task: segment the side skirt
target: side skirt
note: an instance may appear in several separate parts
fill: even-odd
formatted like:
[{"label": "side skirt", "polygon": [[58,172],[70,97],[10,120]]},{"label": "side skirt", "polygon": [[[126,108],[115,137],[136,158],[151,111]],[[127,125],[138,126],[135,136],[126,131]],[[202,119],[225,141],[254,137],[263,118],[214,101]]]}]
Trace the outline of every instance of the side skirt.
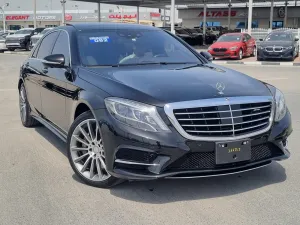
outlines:
[{"label": "side skirt", "polygon": [[61,131],[50,123],[44,119],[35,115],[32,115],[32,117],[38,121],[51,131],[63,141],[66,143],[67,141],[67,134]]}]

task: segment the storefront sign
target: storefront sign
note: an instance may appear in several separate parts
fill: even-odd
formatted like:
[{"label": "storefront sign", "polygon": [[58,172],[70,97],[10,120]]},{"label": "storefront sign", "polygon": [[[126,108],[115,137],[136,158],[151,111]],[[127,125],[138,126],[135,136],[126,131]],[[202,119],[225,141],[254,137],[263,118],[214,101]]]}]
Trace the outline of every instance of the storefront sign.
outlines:
[{"label": "storefront sign", "polygon": [[31,15],[14,15],[12,16],[8,15],[7,17],[6,15],[6,20],[10,21],[13,20],[19,20],[17,21],[24,20],[28,20],[30,16]]},{"label": "storefront sign", "polygon": [[56,16],[36,16],[36,19],[39,20],[56,20]]},{"label": "storefront sign", "polygon": [[150,15],[150,17],[160,17],[162,15],[159,13],[151,12]]},{"label": "storefront sign", "polygon": [[[110,14],[108,17],[111,19],[122,19],[122,16],[119,14]],[[133,19],[137,18],[137,14],[129,15],[125,14],[124,16],[123,14],[123,19]]]},{"label": "storefront sign", "polygon": [[65,17],[66,22],[67,21],[71,21],[73,18],[71,14],[66,14]]},{"label": "storefront sign", "polygon": [[[224,11],[207,11],[206,13],[206,17],[228,17],[228,10]],[[237,15],[237,11],[231,11],[231,17],[235,17]],[[198,17],[202,17],[204,16],[204,12],[201,12],[198,16]]]}]

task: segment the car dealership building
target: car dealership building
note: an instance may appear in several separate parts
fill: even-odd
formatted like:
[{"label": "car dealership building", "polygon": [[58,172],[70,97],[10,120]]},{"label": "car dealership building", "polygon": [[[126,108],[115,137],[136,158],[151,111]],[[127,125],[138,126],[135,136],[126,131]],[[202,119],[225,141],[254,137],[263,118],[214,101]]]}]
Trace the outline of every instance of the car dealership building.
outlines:
[{"label": "car dealership building", "polygon": [[[287,22],[287,26],[284,25],[285,11],[285,6],[280,6],[278,7],[274,7],[273,16],[273,28],[289,27],[296,28],[300,27],[300,6],[292,6],[288,7]],[[204,13],[203,8],[197,8],[190,7],[188,8],[183,8],[179,10],[179,18],[181,18],[183,26],[190,27],[201,26],[202,24]],[[228,8],[206,8],[206,26],[219,26],[228,27],[228,16],[229,12]],[[269,28],[270,20],[270,7],[253,7],[252,20],[252,28]],[[230,29],[241,28],[245,28],[245,23],[247,26],[248,16],[248,7],[232,7],[231,12],[230,25]]]}]

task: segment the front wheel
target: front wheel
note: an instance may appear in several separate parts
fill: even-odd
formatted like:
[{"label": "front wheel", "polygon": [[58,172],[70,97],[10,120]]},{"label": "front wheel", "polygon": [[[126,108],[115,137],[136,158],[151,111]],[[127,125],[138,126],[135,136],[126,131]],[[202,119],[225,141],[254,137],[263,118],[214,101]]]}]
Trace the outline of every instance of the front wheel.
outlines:
[{"label": "front wheel", "polygon": [[28,51],[32,50],[31,49],[30,46],[30,42],[27,42],[25,46],[25,50]]},{"label": "front wheel", "polygon": [[87,112],[82,114],[75,120],[70,129],[67,142],[68,146],[68,158],[72,168],[78,177],[87,184],[95,187],[106,188],[112,187],[120,182],[120,179],[116,178],[109,174],[106,167],[106,162],[105,151],[102,140],[98,123],[91,112]]},{"label": "front wheel", "polygon": [[257,56],[256,55],[256,47],[254,45],[253,51],[251,55],[253,57]]},{"label": "front wheel", "polygon": [[238,59],[241,60],[243,59],[243,51],[244,50],[240,49],[238,55]]},{"label": "front wheel", "polygon": [[15,48],[8,48],[9,51],[15,51]]}]

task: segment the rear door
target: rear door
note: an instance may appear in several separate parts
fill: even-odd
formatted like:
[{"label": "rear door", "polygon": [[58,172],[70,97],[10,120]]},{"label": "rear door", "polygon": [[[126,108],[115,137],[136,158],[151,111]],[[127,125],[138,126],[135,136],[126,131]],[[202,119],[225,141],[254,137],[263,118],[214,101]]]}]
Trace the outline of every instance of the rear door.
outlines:
[{"label": "rear door", "polygon": [[43,115],[57,127],[66,132],[69,120],[66,119],[66,92],[67,78],[68,68],[70,68],[70,62],[69,39],[68,32],[61,30],[56,42],[50,54],[63,54],[65,58],[65,68],[57,68],[45,65],[43,67],[45,73],[41,82],[43,86],[41,93],[42,99],[42,109]]},{"label": "rear door", "polygon": [[254,40],[249,34],[245,34],[246,39],[247,51],[247,55],[251,55],[253,53],[255,41]]}]

